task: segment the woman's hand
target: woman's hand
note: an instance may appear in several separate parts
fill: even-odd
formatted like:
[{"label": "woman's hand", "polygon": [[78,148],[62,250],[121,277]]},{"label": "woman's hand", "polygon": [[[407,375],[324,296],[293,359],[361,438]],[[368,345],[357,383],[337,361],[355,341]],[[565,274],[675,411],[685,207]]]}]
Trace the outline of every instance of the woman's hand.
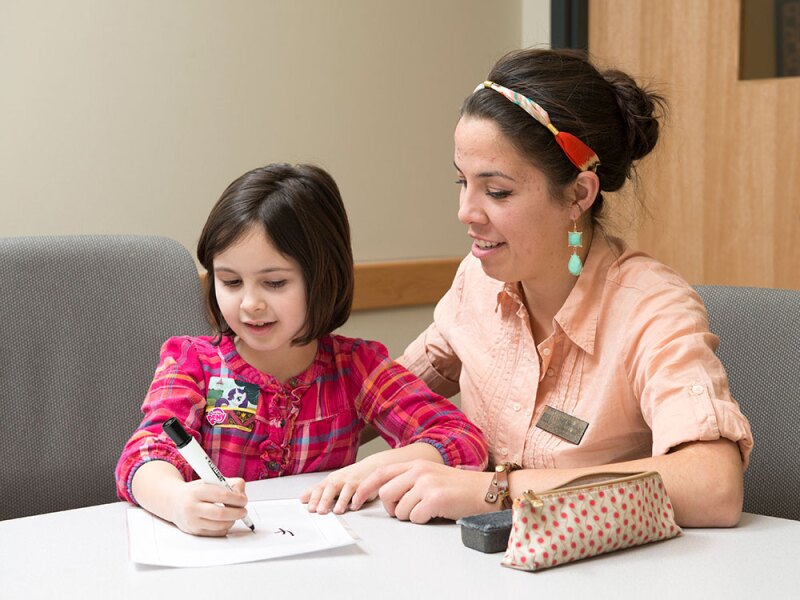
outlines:
[{"label": "woman's hand", "polygon": [[[414,523],[424,523],[438,517],[455,520],[465,516],[501,509],[498,505],[485,502],[484,498],[493,477],[492,473],[458,469],[426,461],[415,460],[379,468],[362,483],[359,494],[371,495],[378,491],[387,513],[401,520],[409,520]],[[361,496],[353,498],[353,503],[357,504]]]}]

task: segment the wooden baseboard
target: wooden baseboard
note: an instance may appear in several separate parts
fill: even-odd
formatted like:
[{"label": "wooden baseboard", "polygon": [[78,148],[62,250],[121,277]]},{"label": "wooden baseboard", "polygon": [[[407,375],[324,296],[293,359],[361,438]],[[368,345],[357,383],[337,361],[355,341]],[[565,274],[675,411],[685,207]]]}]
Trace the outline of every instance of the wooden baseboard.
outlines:
[{"label": "wooden baseboard", "polygon": [[[355,285],[353,311],[436,304],[450,286],[462,258],[445,258],[443,259],[425,259],[369,263],[359,263],[355,265]],[[200,272],[201,284],[205,287],[207,274]]]}]

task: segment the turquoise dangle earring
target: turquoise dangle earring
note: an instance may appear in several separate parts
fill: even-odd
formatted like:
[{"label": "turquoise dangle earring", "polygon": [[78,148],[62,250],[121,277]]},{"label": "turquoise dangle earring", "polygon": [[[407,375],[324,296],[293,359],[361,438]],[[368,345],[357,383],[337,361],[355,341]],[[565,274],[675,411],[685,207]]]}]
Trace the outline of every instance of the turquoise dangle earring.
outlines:
[{"label": "turquoise dangle earring", "polygon": [[568,269],[571,274],[575,276],[579,276],[583,268],[583,264],[577,252],[577,249],[582,247],[582,231],[578,231],[576,221],[573,221],[573,229],[568,232],[568,247],[572,248],[572,254],[568,262]]}]

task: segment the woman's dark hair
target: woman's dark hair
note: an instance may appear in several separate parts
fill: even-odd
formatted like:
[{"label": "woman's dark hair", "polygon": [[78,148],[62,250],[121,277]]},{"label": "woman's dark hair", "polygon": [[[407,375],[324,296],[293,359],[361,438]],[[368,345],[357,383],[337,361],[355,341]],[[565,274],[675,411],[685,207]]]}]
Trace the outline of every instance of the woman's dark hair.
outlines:
[{"label": "woman's dark hair", "polygon": [[306,344],[338,328],[348,320],[352,304],[354,280],[349,224],[339,190],[333,178],[321,168],[311,165],[272,164],[245,173],[229,185],[211,211],[198,241],[197,254],[199,261],[208,272],[206,301],[216,330],[222,335],[231,336],[233,332],[224,320],[217,302],[213,273],[213,259],[248,231],[252,225],[260,225],[277,250],[298,263],[304,279],[307,304],[305,326],[301,333],[292,343],[298,345]]},{"label": "woman's dark hair", "polygon": [[[637,85],[631,77],[618,70],[598,71],[581,52],[570,50],[527,49],[510,52],[499,60],[488,75],[487,79],[528,97],[547,111],[554,126],[579,138],[597,154],[601,163],[597,170],[601,191],[617,191],[635,171],[632,163],[646,155],[654,148],[659,136],[659,120],[667,109],[664,97]],[[563,187],[575,179],[580,171],[569,160],[556,142],[553,134],[522,109],[494,90],[485,88],[467,97],[462,107],[461,115],[493,120],[515,147],[548,177],[551,196],[560,198]],[[603,198],[600,192],[591,210],[595,220],[602,209]]]}]

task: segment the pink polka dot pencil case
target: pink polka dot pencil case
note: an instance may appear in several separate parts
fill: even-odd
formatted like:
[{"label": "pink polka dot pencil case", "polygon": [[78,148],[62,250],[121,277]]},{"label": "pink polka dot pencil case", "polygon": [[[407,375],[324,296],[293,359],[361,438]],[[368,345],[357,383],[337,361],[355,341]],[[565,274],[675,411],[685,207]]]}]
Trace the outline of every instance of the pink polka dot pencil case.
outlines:
[{"label": "pink polka dot pencil case", "polygon": [[534,571],[629,547],[671,538],[681,534],[681,528],[675,523],[673,509],[660,475],[656,471],[621,476],[617,474],[606,476],[599,482],[594,474],[591,482],[574,485],[588,478],[577,479],[564,487],[541,493],[526,492],[514,501],[513,508],[512,528],[507,548],[501,564],[517,569]]}]

